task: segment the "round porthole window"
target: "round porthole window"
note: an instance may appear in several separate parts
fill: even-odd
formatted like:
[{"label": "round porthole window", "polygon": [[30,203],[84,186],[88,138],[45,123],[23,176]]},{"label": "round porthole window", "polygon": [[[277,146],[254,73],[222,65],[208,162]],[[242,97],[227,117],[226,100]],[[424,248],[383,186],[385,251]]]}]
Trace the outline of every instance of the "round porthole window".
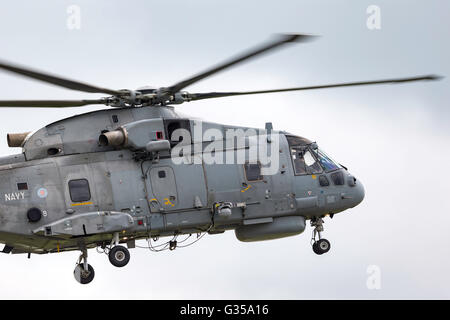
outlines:
[{"label": "round porthole window", "polygon": [[40,209],[36,208],[32,208],[28,210],[27,215],[29,222],[37,222],[41,219],[42,215],[42,211]]}]

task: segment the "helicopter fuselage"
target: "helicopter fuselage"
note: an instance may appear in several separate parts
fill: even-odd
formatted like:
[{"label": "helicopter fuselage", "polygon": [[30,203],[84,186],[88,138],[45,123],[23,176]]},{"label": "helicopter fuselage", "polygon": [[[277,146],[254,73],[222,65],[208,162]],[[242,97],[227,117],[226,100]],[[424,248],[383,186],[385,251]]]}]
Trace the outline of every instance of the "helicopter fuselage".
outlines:
[{"label": "helicopter fuselage", "polygon": [[[42,253],[79,250],[81,246],[89,248],[109,244],[114,237],[132,247],[137,239],[149,238],[206,232],[213,234],[233,229],[240,241],[258,241],[300,234],[305,228],[306,220],[340,212],[359,204],[364,196],[363,186],[344,168],[327,159],[325,163],[317,146],[309,140],[281,132],[265,132],[263,143],[276,144],[277,167],[266,174],[259,154],[250,155],[254,136],[246,136],[242,145],[227,146],[228,138],[213,139],[206,132],[212,129],[216,137],[228,129],[247,130],[251,129],[204,122],[199,140],[194,136],[198,121],[178,117],[169,107],[105,110],[69,118],[50,125],[29,135],[24,141],[22,154],[0,158],[0,241],[6,245],[3,252],[24,253]],[[192,134],[192,141],[170,141],[170,149],[153,152],[144,148],[151,141],[168,141],[177,129],[183,129]],[[99,137],[107,132],[123,132],[126,139],[119,145],[99,144]],[[181,152],[173,152],[179,145],[183,146]],[[242,151],[244,161],[236,161]],[[207,155],[219,161],[211,162]]]}]

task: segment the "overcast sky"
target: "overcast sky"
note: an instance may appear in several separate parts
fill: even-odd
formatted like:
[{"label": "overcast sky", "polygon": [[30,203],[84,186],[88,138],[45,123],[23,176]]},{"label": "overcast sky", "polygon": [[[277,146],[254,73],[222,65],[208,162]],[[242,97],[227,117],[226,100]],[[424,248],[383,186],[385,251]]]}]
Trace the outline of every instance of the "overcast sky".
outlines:
[{"label": "overcast sky", "polygon": [[[262,95],[187,103],[176,108],[182,113],[221,123],[259,127],[271,120],[276,130],[283,130],[315,140],[330,155],[348,168],[366,187],[366,199],[357,207],[326,219],[324,236],[331,241],[331,252],[317,257],[310,247],[311,227],[300,236],[267,242],[240,243],[231,231],[221,235],[207,235],[193,247],[153,254],[145,249],[132,249],[130,263],[123,269],[112,267],[106,256],[90,250],[89,262],[95,267],[95,281],[84,287],[72,278],[78,252],[33,256],[29,261],[25,255],[0,255],[2,272],[8,275],[0,278],[0,298],[34,298],[241,299],[337,299],[450,298],[450,237],[449,170],[449,83],[446,77],[443,81]],[[349,1],[140,1],[19,1],[0,3],[0,58],[109,88],[136,88],[144,85],[163,86],[170,85],[267,39],[275,33],[305,33],[322,35],[317,41],[291,46],[198,83],[187,89],[192,92],[264,89],[432,74],[450,76],[450,3],[446,1],[353,0]],[[6,133],[36,130],[53,121],[102,107],[56,110],[0,109],[0,153],[6,155],[21,151],[6,147]],[[0,72],[1,99],[25,99],[92,98],[101,97],[58,88]],[[367,9],[371,4],[380,7],[381,28],[372,30],[367,27]],[[69,29],[67,8],[75,4],[81,11],[81,29]],[[381,289],[368,289],[366,283],[373,265],[381,271]]]}]

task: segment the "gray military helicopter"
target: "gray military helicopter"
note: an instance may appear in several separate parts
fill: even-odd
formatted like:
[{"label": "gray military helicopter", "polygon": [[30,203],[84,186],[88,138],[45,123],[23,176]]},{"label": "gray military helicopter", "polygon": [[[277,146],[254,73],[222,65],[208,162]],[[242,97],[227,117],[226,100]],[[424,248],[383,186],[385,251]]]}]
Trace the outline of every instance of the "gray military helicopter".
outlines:
[{"label": "gray military helicopter", "polygon": [[[173,105],[205,99],[233,96],[415,81],[439,79],[433,75],[407,78],[345,83],[258,91],[191,93],[182,90],[192,84],[235,65],[291,43],[315,39],[311,35],[291,34],[281,35],[228,61],[169,87],[113,90],[71,80],[0,61],[0,68],[9,72],[69,89],[110,95],[104,98],[87,100],[18,100],[0,101],[0,107],[53,108],[76,107],[102,104],[113,108],[78,115],[52,123],[34,132],[7,135],[8,147],[23,148],[21,153],[0,158],[0,242],[4,244],[3,253],[45,254],[76,250],[82,251],[74,272],[76,280],[84,285],[94,279],[94,269],[88,263],[88,249],[93,248],[106,253],[114,266],[123,267],[129,262],[130,254],[127,248],[136,248],[136,240],[147,239],[149,248],[154,251],[185,247],[197,241],[205,234],[218,234],[233,229],[239,241],[259,241],[296,235],[303,232],[308,219],[313,228],[312,243],[313,252],[320,255],[329,251],[331,243],[322,237],[323,218],[357,206],[365,197],[362,183],[320,149],[315,142],[286,132],[273,130],[271,123],[267,123],[264,129],[237,127],[185,118],[176,113]],[[167,242],[156,244],[160,237],[172,237]],[[238,158],[241,153],[243,161],[221,161]],[[251,151],[265,148],[267,153]],[[272,160],[263,159],[269,152]],[[207,156],[219,161],[206,161]],[[240,134],[228,136],[229,131]]]}]

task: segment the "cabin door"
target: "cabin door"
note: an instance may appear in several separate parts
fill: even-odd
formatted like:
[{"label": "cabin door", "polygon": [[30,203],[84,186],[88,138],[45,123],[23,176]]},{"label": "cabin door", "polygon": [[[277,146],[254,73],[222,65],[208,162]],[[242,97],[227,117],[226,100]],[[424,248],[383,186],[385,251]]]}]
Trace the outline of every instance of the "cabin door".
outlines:
[{"label": "cabin door", "polygon": [[151,212],[168,212],[182,210],[197,209],[207,206],[207,201],[205,179],[202,164],[176,164],[169,158],[167,159],[161,159],[158,164],[150,164],[146,180],[148,197],[150,205]]}]

